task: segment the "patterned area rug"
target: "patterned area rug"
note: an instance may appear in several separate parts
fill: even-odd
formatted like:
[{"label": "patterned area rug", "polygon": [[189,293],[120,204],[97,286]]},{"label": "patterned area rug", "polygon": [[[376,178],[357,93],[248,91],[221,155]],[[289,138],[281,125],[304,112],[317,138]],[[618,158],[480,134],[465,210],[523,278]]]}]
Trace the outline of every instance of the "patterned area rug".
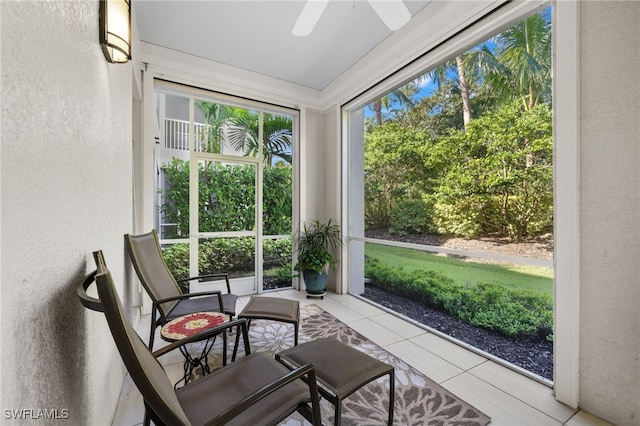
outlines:
[{"label": "patterned area rug", "polygon": [[[301,320],[299,343],[328,337],[334,338],[386,363],[394,366],[396,379],[395,384],[395,392],[394,425],[435,425],[482,426],[490,424],[490,418],[439,385],[403,361],[372,342],[313,303],[312,305],[301,305]],[[386,424],[387,417],[389,380],[387,375],[370,383],[343,401],[342,425],[365,426]],[[267,352],[273,354],[293,346],[293,326],[273,321],[253,321],[250,330],[250,344],[253,352]],[[323,398],[321,404],[323,424],[333,425],[334,407]],[[308,425],[297,413],[285,422],[282,426],[293,426]],[[220,359],[212,359],[210,364],[219,365]]]}]

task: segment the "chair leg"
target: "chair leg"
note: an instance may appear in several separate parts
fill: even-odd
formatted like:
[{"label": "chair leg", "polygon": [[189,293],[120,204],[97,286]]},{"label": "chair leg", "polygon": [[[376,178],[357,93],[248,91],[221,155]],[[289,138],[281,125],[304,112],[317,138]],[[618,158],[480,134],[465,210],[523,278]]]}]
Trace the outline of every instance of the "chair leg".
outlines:
[{"label": "chair leg", "polygon": [[234,362],[235,362],[237,354],[237,349],[238,351],[240,333],[236,329],[236,334],[234,347],[231,361]]},{"label": "chair leg", "polygon": [[156,320],[156,315],[155,306],[152,310],[150,326],[150,333],[149,342],[148,346],[151,351],[153,351],[153,347],[155,335],[155,330],[158,324]]},{"label": "chair leg", "polygon": [[393,425],[394,410],[395,394],[395,374],[393,369],[389,374],[390,379],[389,384],[390,388],[389,393],[389,410],[388,425],[391,426]]},{"label": "chair leg", "polygon": [[152,323],[151,326],[151,328],[149,340],[149,348],[152,352],[153,351],[153,347],[155,334],[155,328]]},{"label": "chair leg", "polygon": [[234,347],[231,360],[233,362],[235,362],[237,355],[240,339],[240,335],[242,334],[240,329],[240,325],[239,324],[236,328],[235,333],[236,333]]},{"label": "chair leg", "polygon": [[222,357],[223,355],[222,361],[222,365],[225,366],[227,365],[227,345],[228,347],[227,338],[227,333],[225,332],[223,332],[223,352]]}]

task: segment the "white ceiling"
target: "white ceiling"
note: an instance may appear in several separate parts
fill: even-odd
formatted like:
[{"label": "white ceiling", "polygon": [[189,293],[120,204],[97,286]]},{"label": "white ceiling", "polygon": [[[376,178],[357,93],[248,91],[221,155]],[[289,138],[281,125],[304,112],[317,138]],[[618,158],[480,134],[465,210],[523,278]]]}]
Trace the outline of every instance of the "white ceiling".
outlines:
[{"label": "white ceiling", "polygon": [[[305,0],[214,0],[202,1],[133,0],[141,41],[183,52],[315,89],[323,89],[361,58],[390,35],[390,31],[366,0],[331,0],[310,35],[302,37],[292,35],[292,29],[305,4]],[[402,0],[413,16],[431,0]]]}]

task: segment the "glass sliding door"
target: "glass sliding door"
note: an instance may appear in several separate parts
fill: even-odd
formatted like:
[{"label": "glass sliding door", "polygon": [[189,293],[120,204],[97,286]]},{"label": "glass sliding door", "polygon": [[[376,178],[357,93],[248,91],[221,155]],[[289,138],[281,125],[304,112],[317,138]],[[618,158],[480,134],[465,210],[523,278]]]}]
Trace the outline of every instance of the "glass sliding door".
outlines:
[{"label": "glass sliding door", "polygon": [[[227,273],[234,282],[234,292],[251,293],[258,291],[256,277],[257,232],[256,217],[259,212],[256,203],[258,164],[254,161],[245,163],[229,161],[223,162],[212,159],[210,154],[199,153],[193,155],[191,164],[197,164],[197,172],[191,174],[190,189],[196,195],[191,198],[191,220],[193,227],[191,234],[190,266],[192,276],[219,273]],[[211,290],[214,282],[198,282],[198,291]]]},{"label": "glass sliding door", "polygon": [[[156,170],[156,224],[167,263],[177,278],[227,272],[235,294],[247,294],[283,288],[292,287],[292,261],[291,238],[296,211],[294,200],[294,127],[298,117],[296,111],[229,97],[165,82],[155,82],[156,142],[154,153]],[[191,282],[191,291],[204,291],[218,288],[225,283],[219,280]]]}]

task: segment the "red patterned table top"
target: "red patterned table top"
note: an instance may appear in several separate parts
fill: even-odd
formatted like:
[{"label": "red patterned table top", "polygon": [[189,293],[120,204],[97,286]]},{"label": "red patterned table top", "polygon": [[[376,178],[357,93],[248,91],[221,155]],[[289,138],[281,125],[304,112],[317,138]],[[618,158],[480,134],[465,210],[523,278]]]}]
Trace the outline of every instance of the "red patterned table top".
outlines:
[{"label": "red patterned table top", "polygon": [[199,312],[179,317],[165,324],[161,329],[161,335],[163,339],[170,340],[179,340],[212,328],[216,326],[230,321],[229,316],[220,312]]}]

